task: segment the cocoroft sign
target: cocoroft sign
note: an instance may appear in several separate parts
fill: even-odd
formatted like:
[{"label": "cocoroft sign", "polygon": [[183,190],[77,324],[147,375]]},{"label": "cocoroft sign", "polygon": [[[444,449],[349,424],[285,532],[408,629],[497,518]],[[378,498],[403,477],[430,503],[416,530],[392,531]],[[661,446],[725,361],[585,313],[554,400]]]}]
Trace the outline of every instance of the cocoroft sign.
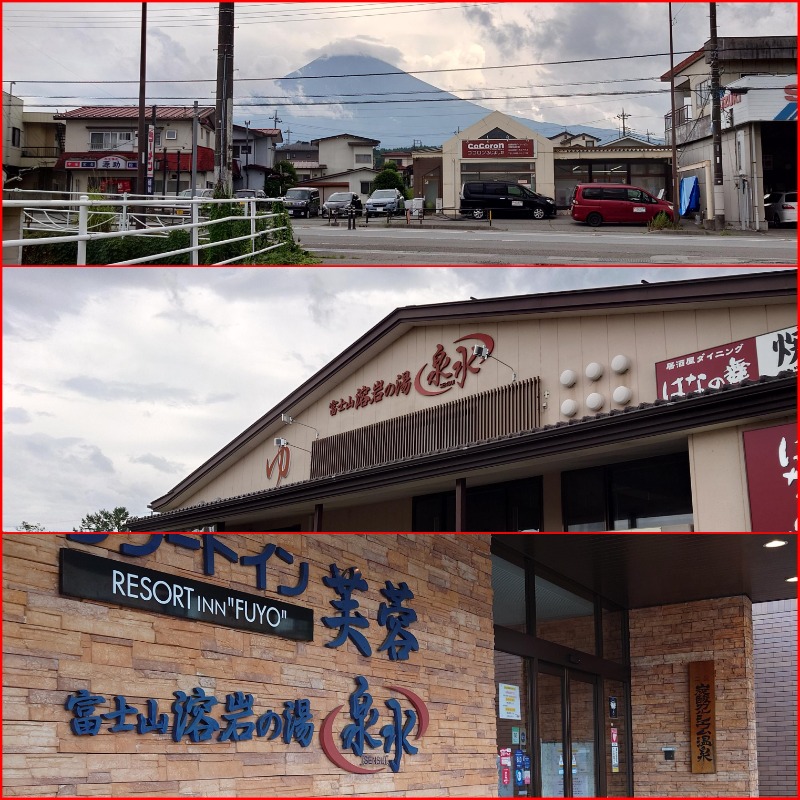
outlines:
[{"label": "cocoroft sign", "polygon": [[462,140],[462,158],[530,158],[534,156],[534,141],[529,139],[520,140],[512,139],[481,139],[477,140]]}]

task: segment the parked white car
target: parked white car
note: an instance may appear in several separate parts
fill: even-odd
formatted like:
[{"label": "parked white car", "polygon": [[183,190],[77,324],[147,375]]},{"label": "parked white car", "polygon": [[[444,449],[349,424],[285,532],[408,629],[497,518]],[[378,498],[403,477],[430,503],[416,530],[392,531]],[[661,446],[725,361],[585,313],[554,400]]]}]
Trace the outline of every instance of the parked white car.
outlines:
[{"label": "parked white car", "polygon": [[773,192],[765,196],[764,201],[766,218],[767,222],[776,226],[788,223],[797,224],[797,191],[789,192]]}]

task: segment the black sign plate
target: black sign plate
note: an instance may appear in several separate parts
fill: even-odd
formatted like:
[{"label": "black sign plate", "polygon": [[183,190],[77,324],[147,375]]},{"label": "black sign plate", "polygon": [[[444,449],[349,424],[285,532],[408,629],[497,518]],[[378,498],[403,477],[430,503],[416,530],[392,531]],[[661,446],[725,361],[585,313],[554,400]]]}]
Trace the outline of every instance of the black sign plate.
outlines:
[{"label": "black sign plate", "polygon": [[121,605],[170,616],[210,623],[298,641],[313,641],[313,611],[271,599],[140,567],[130,564],[88,554],[82,551],[62,548],[60,552],[60,590],[63,595]]}]

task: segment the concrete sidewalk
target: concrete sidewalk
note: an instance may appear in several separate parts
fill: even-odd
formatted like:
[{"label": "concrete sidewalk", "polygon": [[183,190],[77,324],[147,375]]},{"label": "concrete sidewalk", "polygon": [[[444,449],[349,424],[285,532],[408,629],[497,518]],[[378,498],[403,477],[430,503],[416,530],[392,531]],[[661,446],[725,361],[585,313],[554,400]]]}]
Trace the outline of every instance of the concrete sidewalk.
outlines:
[{"label": "concrete sidewalk", "polygon": [[[495,230],[505,232],[534,232],[538,231],[554,233],[581,232],[589,233],[623,231],[638,232],[648,235],[709,236],[766,236],[786,239],[797,238],[797,226],[777,228],[771,227],[766,231],[743,230],[729,225],[724,231],[708,230],[691,220],[683,219],[681,230],[649,230],[645,225],[629,224],[606,224],[596,228],[574,221],[567,211],[559,211],[556,217],[543,220],[504,218],[477,220],[467,217],[438,214],[427,215],[421,220],[412,218],[408,223],[405,217],[396,216],[387,221],[386,217],[371,217],[368,224],[363,217],[356,218],[357,227],[384,228],[401,228],[412,227],[426,229],[440,229],[472,231]],[[314,224],[336,226],[326,218],[305,221]],[[347,227],[347,219],[339,219],[339,226]]]}]

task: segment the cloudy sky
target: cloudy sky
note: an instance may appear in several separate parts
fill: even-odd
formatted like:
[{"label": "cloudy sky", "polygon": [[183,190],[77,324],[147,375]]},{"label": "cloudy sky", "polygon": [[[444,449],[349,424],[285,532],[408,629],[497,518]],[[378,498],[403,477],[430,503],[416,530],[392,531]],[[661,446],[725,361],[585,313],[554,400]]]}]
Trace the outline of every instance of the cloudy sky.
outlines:
[{"label": "cloudy sky", "polygon": [[3,411],[4,415],[3,530],[12,531],[24,520],[52,531],[70,531],[88,513],[121,505],[137,516],[147,513],[147,503],[162,495],[393,310],[407,305],[606,285],[616,285],[736,272],[738,268],[360,268],[6,268],[3,277]]},{"label": "cloudy sky", "polygon": [[[323,55],[368,55],[377,57],[404,71],[444,70],[416,77],[484,106],[528,118],[567,125],[618,128],[621,110],[630,116],[625,123],[636,132],[663,137],[663,118],[670,104],[666,86],[657,79],[670,68],[668,57],[583,63],[551,63],[622,56],[664,54],[670,49],[667,3],[502,3],[263,3],[236,3],[235,61],[238,99],[248,94],[281,95],[270,78],[280,78]],[[140,3],[42,3],[3,3],[3,87],[26,99],[26,107],[61,110],[83,104],[136,104],[138,96]],[[180,3],[148,3],[148,80],[165,82],[149,85],[149,97],[178,98],[173,103],[213,102],[217,11],[215,3],[194,2]],[[797,4],[721,2],[716,4],[720,36],[779,35],[797,31]],[[709,36],[708,3],[672,3],[675,52],[694,52]],[[309,139],[333,133],[314,118],[324,110],[310,107],[292,137]],[[269,127],[273,109],[248,107],[239,99],[236,121],[250,120],[253,127]],[[384,130],[379,138],[388,146],[401,145],[397,130]],[[602,91],[621,93],[614,96],[538,97],[544,94],[585,94]],[[421,138],[409,113],[409,129],[400,137],[404,143]],[[441,135],[451,136],[443,111]],[[344,130],[349,109],[340,106]],[[380,109],[374,107],[366,112],[380,118]],[[358,91],[355,79],[349,91]]]}]

